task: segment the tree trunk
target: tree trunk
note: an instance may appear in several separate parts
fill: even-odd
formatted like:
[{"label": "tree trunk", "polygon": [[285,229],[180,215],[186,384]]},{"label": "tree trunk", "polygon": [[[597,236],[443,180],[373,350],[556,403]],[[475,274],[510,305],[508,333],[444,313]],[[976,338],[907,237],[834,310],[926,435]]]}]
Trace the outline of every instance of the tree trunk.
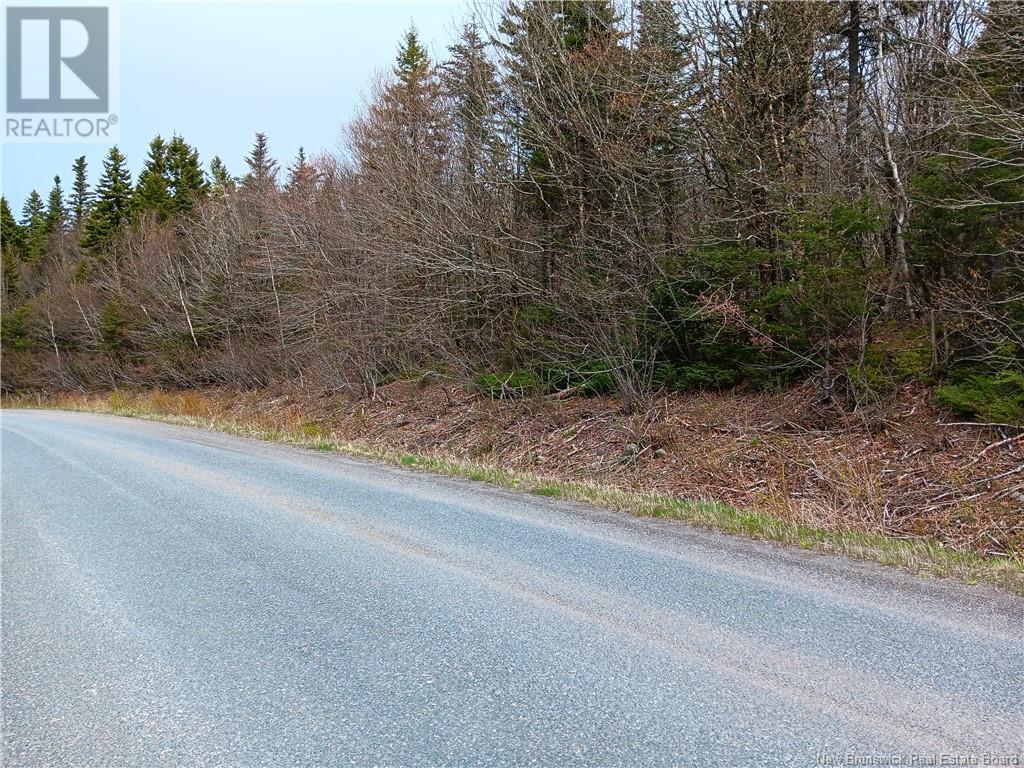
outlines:
[{"label": "tree trunk", "polygon": [[848,0],[849,15],[846,35],[848,39],[847,54],[847,62],[848,72],[846,122],[845,128],[847,185],[853,190],[860,187],[859,144],[862,87],[860,65],[861,9],[859,0]]}]

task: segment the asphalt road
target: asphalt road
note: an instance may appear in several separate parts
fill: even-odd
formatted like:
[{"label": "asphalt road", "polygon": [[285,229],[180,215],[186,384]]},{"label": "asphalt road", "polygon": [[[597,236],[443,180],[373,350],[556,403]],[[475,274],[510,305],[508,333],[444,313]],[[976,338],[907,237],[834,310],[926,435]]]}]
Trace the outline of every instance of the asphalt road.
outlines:
[{"label": "asphalt road", "polygon": [[1024,722],[1024,601],[984,588],[917,579],[894,570],[713,534],[340,457],[188,429],[110,417],[54,412],[2,412],[2,698],[4,766],[178,766],[653,766],[840,765],[842,760],[946,757],[1019,756]]}]

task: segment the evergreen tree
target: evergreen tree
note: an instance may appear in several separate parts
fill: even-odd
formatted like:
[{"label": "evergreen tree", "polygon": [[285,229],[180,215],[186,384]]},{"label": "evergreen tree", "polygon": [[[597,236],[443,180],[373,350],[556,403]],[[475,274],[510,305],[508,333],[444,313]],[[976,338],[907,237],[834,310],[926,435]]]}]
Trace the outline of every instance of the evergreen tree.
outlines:
[{"label": "evergreen tree", "polygon": [[46,219],[46,210],[42,198],[37,191],[33,190],[24,204],[22,214],[22,224],[24,235],[24,248],[22,252],[23,259],[28,262],[35,262],[40,258],[45,248],[47,232]]},{"label": "evergreen tree", "polygon": [[617,30],[614,10],[607,0],[588,2],[528,0],[521,6],[511,2],[500,25],[502,62],[506,75],[505,84],[522,154],[521,161],[536,197],[553,207],[559,207],[560,189],[555,169],[581,156],[584,137],[569,127],[579,119],[572,112],[580,107],[592,107],[602,112],[607,111],[606,101],[611,95],[600,92],[593,68],[596,63],[587,53],[619,44],[622,36]]},{"label": "evergreen tree", "polygon": [[315,190],[318,179],[318,175],[315,168],[307,161],[304,149],[300,146],[295,161],[288,168],[288,179],[286,183],[286,190],[295,197],[308,200]]},{"label": "evergreen tree", "polygon": [[59,231],[63,231],[67,221],[67,211],[65,206],[60,176],[54,176],[54,184],[49,195],[45,217],[46,231],[48,235]]},{"label": "evergreen tree", "polygon": [[76,159],[73,166],[74,178],[70,206],[73,225],[77,227],[88,216],[92,196],[87,184],[87,166],[84,154]]},{"label": "evergreen tree", "polygon": [[949,363],[949,382],[938,389],[939,401],[961,413],[989,421],[1024,423],[1024,217],[1020,208],[1024,195],[1024,147],[1018,127],[1024,117],[1024,97],[1018,73],[1024,68],[1024,8],[1014,3],[993,3],[987,10],[987,25],[963,70],[955,71],[947,86],[959,120],[948,131],[946,150],[929,156],[912,182],[914,204],[909,241],[918,277],[945,294],[952,307],[943,329],[945,362]]},{"label": "evergreen tree", "polygon": [[491,156],[500,151],[497,102],[499,92],[495,68],[487,56],[485,43],[476,25],[471,23],[464,25],[460,39],[449,48],[450,58],[442,67],[441,82],[445,95],[453,105],[453,119],[464,182],[477,178],[484,170]]},{"label": "evergreen tree", "polygon": [[200,161],[198,151],[187,143],[182,137],[175,135],[169,144],[167,154],[168,170],[173,191],[173,212],[178,215],[185,214],[193,210],[196,204],[204,198],[208,190],[208,185]]},{"label": "evergreen tree", "polygon": [[32,190],[25,202],[22,211],[22,219],[21,224],[26,230],[30,229],[44,219],[45,206],[43,202],[42,198],[36,190]]},{"label": "evergreen tree", "polygon": [[237,183],[219,156],[214,156],[210,163],[211,192],[216,195],[223,196],[233,192]]},{"label": "evergreen tree", "polygon": [[271,187],[275,185],[278,171],[278,164],[269,154],[267,136],[261,132],[257,132],[253,148],[246,158],[246,164],[250,168],[243,181],[243,186],[251,188]]},{"label": "evergreen tree", "polygon": [[132,193],[131,177],[126,167],[126,159],[115,144],[110,150],[104,164],[104,172],[96,189],[96,200],[85,226],[85,230],[81,245],[83,249],[95,255],[101,254],[124,224],[130,220]]},{"label": "evergreen tree", "polygon": [[653,195],[662,220],[662,239],[667,245],[673,242],[675,217],[681,183],[685,116],[682,108],[688,89],[685,65],[686,40],[683,35],[677,8],[673,3],[659,0],[640,0],[637,6],[638,24],[635,44],[637,92],[645,95],[638,107],[644,132],[644,142],[648,149],[652,185],[642,191]]},{"label": "evergreen tree", "polygon": [[603,210],[611,205],[617,192],[611,187],[617,174],[594,146],[594,137],[607,125],[629,121],[617,112],[632,111],[625,107],[616,88],[614,72],[622,69],[627,56],[613,5],[607,0],[589,2],[529,0],[521,5],[510,3],[501,22],[499,47],[506,95],[516,143],[520,186],[527,210],[538,222],[547,242],[538,259],[538,277],[543,285],[550,284],[558,256],[571,243],[580,243],[593,228],[603,226]]},{"label": "evergreen tree", "polygon": [[308,166],[304,148],[300,146],[297,153],[295,161],[288,168],[289,184],[296,179],[296,177],[301,176]]},{"label": "evergreen tree", "polygon": [[5,253],[20,254],[24,247],[24,231],[13,216],[6,197],[0,197],[0,245]]},{"label": "evergreen tree", "polygon": [[16,292],[20,270],[19,265],[20,255],[22,247],[23,233],[12,213],[5,197],[0,197],[0,281],[2,281],[2,291],[5,296],[11,296]]},{"label": "evergreen tree", "polygon": [[[0,293],[7,297],[13,296],[17,291],[20,274],[20,270],[17,256],[11,251],[5,248],[0,255]],[[0,317],[0,337],[6,336],[6,332],[3,328],[2,317]]]},{"label": "evergreen tree", "polygon": [[366,170],[396,172],[405,175],[404,184],[413,198],[418,194],[408,184],[411,176],[420,176],[433,185],[444,158],[444,112],[436,73],[414,29],[409,29],[398,48],[393,81],[388,84],[370,106],[367,114],[361,124],[355,144],[357,162]]},{"label": "evergreen tree", "polygon": [[381,123],[393,132],[387,137],[386,142],[394,142],[402,152],[412,154],[429,175],[435,172],[443,158],[445,138],[440,88],[436,71],[413,26],[406,33],[399,46],[394,73],[397,81],[386,90],[377,113]]},{"label": "evergreen tree", "polygon": [[429,56],[419,39],[416,29],[413,25],[406,33],[400,46],[394,73],[400,82],[408,86],[423,80],[429,72],[431,65]]},{"label": "evergreen tree", "polygon": [[132,210],[135,215],[153,211],[161,222],[169,219],[173,213],[167,157],[167,144],[158,134],[149,144],[149,153],[142,171],[139,176],[132,198]]}]

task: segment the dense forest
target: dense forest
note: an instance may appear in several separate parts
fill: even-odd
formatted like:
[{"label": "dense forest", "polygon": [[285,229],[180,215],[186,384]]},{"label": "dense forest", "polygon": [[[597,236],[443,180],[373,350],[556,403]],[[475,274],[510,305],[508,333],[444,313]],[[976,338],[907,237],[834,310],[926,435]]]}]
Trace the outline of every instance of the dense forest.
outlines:
[{"label": "dense forest", "polygon": [[184,137],[154,138],[137,179],[115,146],[92,183],[83,158],[55,179],[47,198],[33,192],[17,217],[3,200],[3,390],[103,389],[124,386],[299,386],[310,392],[371,392],[384,382],[428,374],[474,386],[496,398],[549,393],[616,393],[628,408],[659,389],[815,387],[824,406],[863,409],[911,380],[932,389],[939,403],[980,421],[1019,424],[1024,418],[1024,7],[1015,2],[948,1],[738,2],[717,0],[527,1],[479,8],[441,61],[433,61],[413,29],[399,42],[396,65],[373,83],[364,108],[346,128],[339,156],[298,157],[280,169],[265,136],[257,133],[244,177],[234,179],[218,157],[206,165]]}]

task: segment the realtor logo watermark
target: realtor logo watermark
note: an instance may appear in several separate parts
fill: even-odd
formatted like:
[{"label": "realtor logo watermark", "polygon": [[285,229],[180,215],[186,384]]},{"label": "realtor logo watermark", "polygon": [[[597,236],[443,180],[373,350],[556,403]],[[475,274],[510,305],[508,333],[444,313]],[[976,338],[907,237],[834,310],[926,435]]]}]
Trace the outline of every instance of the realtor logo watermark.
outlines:
[{"label": "realtor logo watermark", "polygon": [[4,139],[13,142],[110,142],[116,140],[119,120],[115,107],[117,94],[114,38],[116,13],[110,6],[84,5],[47,6],[8,4],[4,15],[6,56]]}]

